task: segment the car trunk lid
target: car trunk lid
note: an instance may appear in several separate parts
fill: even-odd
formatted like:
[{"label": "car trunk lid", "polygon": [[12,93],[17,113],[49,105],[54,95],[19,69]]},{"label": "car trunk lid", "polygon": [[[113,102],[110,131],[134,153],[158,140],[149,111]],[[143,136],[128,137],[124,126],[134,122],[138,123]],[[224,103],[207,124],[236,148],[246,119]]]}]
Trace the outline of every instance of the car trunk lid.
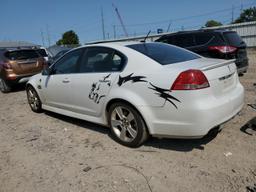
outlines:
[{"label": "car trunk lid", "polygon": [[238,82],[238,80],[236,70],[236,66],[234,62],[234,60],[227,60],[229,61],[224,61],[214,64],[203,67],[200,69],[204,72],[208,79],[210,84],[210,86],[215,96],[220,96],[227,93],[235,88]]},{"label": "car trunk lid", "polygon": [[167,67],[173,70],[175,70],[175,74],[179,75],[178,74],[184,71],[192,69],[200,70],[204,73],[208,80],[211,88],[215,96],[220,96],[227,93],[236,87],[236,85],[238,81],[236,70],[236,66],[234,62],[234,60],[225,60],[215,59],[205,58],[201,58],[199,59],[193,60],[181,63],[179,63],[172,65],[167,65]]}]

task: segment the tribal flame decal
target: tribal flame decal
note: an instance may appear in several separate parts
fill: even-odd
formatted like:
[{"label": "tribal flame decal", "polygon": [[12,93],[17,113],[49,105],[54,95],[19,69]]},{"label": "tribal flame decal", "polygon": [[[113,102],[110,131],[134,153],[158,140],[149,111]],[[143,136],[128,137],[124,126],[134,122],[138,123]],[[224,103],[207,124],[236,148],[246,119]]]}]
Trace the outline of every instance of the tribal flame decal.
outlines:
[{"label": "tribal flame decal", "polygon": [[125,83],[129,81],[132,81],[132,83],[139,82],[147,82],[147,81],[143,79],[147,77],[143,76],[133,76],[134,73],[131,73],[130,75],[123,77],[122,78],[119,74],[119,79],[117,84],[120,86]]},{"label": "tribal flame decal", "polygon": [[182,102],[168,93],[172,92],[170,90],[161,88],[156,86],[151,83],[149,84],[153,87],[149,87],[149,89],[151,89],[155,91],[156,91],[155,94],[169,102],[177,109],[178,109],[178,108],[174,102],[173,100],[174,100],[181,103]]}]

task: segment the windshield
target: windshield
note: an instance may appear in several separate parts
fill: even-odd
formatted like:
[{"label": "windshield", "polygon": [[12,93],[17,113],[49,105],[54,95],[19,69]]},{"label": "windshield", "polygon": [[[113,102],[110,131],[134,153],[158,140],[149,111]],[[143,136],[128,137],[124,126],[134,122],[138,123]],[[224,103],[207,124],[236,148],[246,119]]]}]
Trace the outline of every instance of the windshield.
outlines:
[{"label": "windshield", "polygon": [[178,47],[162,43],[143,43],[139,44],[135,44],[126,46],[130,48],[131,48],[149,57],[154,60],[163,65],[172,64],[180,62],[183,62],[200,58],[199,56],[195,54]]}]

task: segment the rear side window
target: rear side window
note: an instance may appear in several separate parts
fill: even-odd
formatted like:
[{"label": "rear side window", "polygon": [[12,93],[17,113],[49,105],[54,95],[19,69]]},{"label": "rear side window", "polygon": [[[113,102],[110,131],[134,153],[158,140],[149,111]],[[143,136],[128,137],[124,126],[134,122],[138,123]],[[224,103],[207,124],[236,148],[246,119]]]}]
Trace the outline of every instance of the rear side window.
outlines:
[{"label": "rear side window", "polygon": [[20,50],[16,51],[10,51],[5,54],[6,57],[11,60],[24,60],[38,58],[39,56],[39,54],[34,50]]},{"label": "rear side window", "polygon": [[175,45],[182,47],[191,47],[196,45],[194,39],[193,34],[182,34],[184,35],[179,35],[175,36]]},{"label": "rear side window", "polygon": [[229,45],[236,46],[238,46],[244,43],[240,36],[235,32],[225,32],[224,35],[225,39],[228,41]]},{"label": "rear side window", "polygon": [[163,37],[157,40],[156,41],[156,42],[160,42],[164,43],[173,44],[175,45],[174,37],[172,36],[163,36]]},{"label": "rear side window", "polygon": [[97,73],[102,72],[110,72],[121,71],[125,63],[125,58],[114,50],[109,48],[99,47],[89,47],[91,48],[87,48],[87,50],[82,60],[80,67],[80,72],[82,73],[93,72]]},{"label": "rear side window", "polygon": [[197,45],[202,45],[206,44],[214,38],[214,35],[209,33],[198,33],[196,34],[195,35],[195,40]]},{"label": "rear side window", "polygon": [[163,65],[172,64],[180,62],[183,62],[200,58],[199,56],[195,54],[180,48],[166,44],[162,43],[144,43],[142,44],[138,44],[128,45],[127,47],[131,48],[149,57],[154,60]]}]

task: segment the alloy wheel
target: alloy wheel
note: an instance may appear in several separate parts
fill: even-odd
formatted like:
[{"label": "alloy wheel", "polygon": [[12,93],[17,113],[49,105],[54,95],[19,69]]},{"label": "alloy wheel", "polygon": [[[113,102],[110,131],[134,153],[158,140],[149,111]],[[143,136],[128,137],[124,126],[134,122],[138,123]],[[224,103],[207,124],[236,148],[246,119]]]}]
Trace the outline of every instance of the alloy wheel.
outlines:
[{"label": "alloy wheel", "polygon": [[36,91],[31,88],[28,88],[27,92],[28,100],[29,104],[33,111],[36,111],[40,110],[41,106],[41,103],[39,98],[36,92]]},{"label": "alloy wheel", "polygon": [[121,140],[125,142],[132,142],[136,137],[138,133],[138,127],[134,114],[127,108],[123,106],[118,106],[112,111],[111,118],[111,125],[116,136]]}]

